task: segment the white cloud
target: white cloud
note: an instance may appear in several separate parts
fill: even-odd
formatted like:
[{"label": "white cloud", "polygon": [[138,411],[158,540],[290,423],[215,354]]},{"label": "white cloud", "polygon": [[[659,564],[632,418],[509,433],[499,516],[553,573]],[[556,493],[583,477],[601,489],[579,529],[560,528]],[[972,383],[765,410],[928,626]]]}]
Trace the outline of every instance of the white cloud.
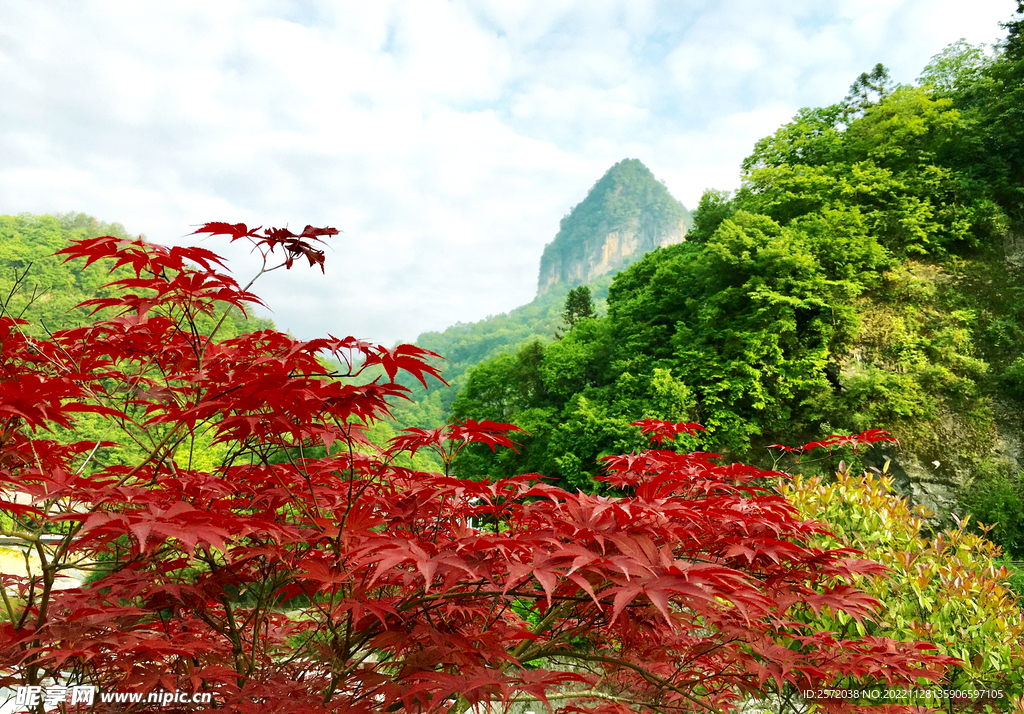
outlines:
[{"label": "white cloud", "polygon": [[[881,60],[899,81],[911,81],[931,56],[962,35],[972,42],[993,42],[1012,7],[1000,0],[964,4],[950,0],[756,3],[740,0],[722,2],[433,0],[359,2],[237,1],[153,4],[93,1],[45,3],[9,0],[0,9],[0,213],[82,210],[158,240],[177,241],[204,220],[226,220],[268,225],[332,224],[342,229],[323,276],[297,270],[270,274],[260,288],[280,325],[302,336],[349,333],[386,342],[510,309],[531,299],[540,252],[557,230],[559,220],[612,163],[628,156],[642,159],[692,209],[704,187],[735,188],[741,159],[755,142],[803,107],[839,101],[855,76]],[[256,261],[238,246],[226,250],[241,276],[255,269]]]}]

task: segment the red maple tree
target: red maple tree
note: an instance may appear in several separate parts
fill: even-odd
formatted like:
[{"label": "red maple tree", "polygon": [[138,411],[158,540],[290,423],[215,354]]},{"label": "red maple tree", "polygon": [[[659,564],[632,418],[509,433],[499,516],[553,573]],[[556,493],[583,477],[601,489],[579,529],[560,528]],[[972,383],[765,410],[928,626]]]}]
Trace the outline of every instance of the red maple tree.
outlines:
[{"label": "red maple tree", "polygon": [[[225,273],[219,257],[206,250],[103,238],[78,241],[61,252],[68,258],[131,267],[116,297],[93,300],[95,323],[32,340],[20,320],[0,316],[0,505],[3,535],[21,540],[40,560],[32,575],[3,575],[3,620],[0,624],[0,687],[93,684],[102,691],[209,690],[213,708],[241,712],[464,712],[477,703],[525,700],[595,712],[729,711],[746,697],[843,685],[915,686],[919,677],[935,679],[949,660],[930,653],[927,645],[866,637],[845,638],[810,625],[821,608],[870,619],[876,603],[852,586],[854,576],[884,570],[849,551],[821,551],[806,544],[822,526],[801,520],[769,484],[779,475],[700,453],[678,454],[661,443],[697,426],[642,421],[659,448],[605,459],[612,497],[565,492],[530,474],[491,483],[413,471],[395,464],[400,454],[431,448],[446,462],[467,442],[512,448],[513,425],[470,421],[431,431],[409,429],[381,448],[366,439],[366,426],[388,416],[388,401],[406,395],[397,373],[439,376],[430,352],[408,344],[392,349],[346,337],[304,341],[270,330],[218,341],[216,330],[225,311],[260,303]],[[334,229],[250,229],[242,224],[210,223],[196,231],[253,240],[266,258],[280,248],[287,268],[298,256],[323,267],[317,241]],[[81,412],[108,423],[111,435],[134,435],[145,454],[134,463],[101,463],[109,440],[57,440],[54,428],[73,429]],[[221,462],[208,470],[194,467],[196,443],[220,445]],[[82,586],[59,587],[69,570],[98,567],[102,576]],[[827,711],[851,710],[843,699],[820,700]]]}]

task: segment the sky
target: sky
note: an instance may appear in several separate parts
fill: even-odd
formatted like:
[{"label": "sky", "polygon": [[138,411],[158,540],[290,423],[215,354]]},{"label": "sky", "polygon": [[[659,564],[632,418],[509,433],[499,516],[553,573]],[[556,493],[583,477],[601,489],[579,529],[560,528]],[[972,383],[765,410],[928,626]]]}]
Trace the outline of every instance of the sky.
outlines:
[{"label": "sky", "polygon": [[83,212],[165,244],[196,243],[227,256],[236,278],[247,283],[260,264],[244,247],[187,235],[206,221],[244,222],[252,226],[334,226],[343,232],[328,247],[325,273],[300,266],[264,275],[256,285],[277,325],[301,338],[350,335],[387,344],[509,310],[534,298],[541,253],[564,217],[611,165],[624,158],[639,158],[691,210],[706,188],[736,189],[740,164],[758,138],[771,134],[801,108],[841,101],[856,76],[882,62],[897,82],[912,83],[931,57],[961,37],[974,44],[997,42],[1017,4],[1009,0],[662,0],[298,1],[227,0],[166,3],[4,0],[0,4],[0,214]]}]

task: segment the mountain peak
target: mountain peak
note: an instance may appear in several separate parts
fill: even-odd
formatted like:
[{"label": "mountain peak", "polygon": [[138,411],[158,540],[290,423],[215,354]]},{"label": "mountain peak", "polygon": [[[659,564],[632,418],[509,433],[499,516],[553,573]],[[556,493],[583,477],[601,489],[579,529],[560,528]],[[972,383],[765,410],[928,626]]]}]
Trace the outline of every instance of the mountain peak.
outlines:
[{"label": "mountain peak", "polygon": [[543,295],[556,284],[565,283],[572,287],[586,283],[601,275],[620,270],[654,248],[683,242],[687,228],[693,224],[689,211],[669,193],[667,189],[639,159],[624,159],[613,166],[598,180],[585,197],[561,222],[559,231],[552,242],[546,245],[541,261],[537,295]]}]

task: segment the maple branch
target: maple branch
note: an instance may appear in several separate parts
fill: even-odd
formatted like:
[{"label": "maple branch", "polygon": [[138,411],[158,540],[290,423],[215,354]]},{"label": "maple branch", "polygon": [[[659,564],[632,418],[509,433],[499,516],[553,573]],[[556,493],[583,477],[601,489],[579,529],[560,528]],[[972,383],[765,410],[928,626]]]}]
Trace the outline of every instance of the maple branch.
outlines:
[{"label": "maple branch", "polygon": [[[6,313],[8,316],[13,318],[9,311],[9,305],[14,296],[18,291],[22,282],[26,279],[33,265],[33,262],[29,262],[19,276],[17,268],[14,269],[14,278],[11,289],[8,294],[7,298],[0,303],[0,314]],[[19,316],[18,320],[35,300],[37,287],[33,286],[33,295]]]},{"label": "maple branch", "polygon": [[558,651],[546,653],[546,656],[556,656],[577,660],[599,662],[621,666],[634,671],[651,684],[670,690],[702,708],[717,714],[722,714],[717,708],[706,702],[694,697],[679,687],[639,666],[621,659],[599,655],[593,655],[569,650],[567,651]]},{"label": "maple branch", "polygon": [[[531,631],[533,635],[538,636],[546,630],[555,619],[563,614],[566,603],[563,601],[549,608],[544,617],[533,627]],[[530,640],[524,640],[511,654],[517,660],[521,660],[528,651],[531,644],[535,643]],[[526,656],[527,661],[538,658],[535,656]]]},{"label": "maple branch", "polygon": [[[36,578],[30,577],[28,582],[29,588],[28,596],[25,600],[25,604],[17,625],[15,627],[16,632],[23,628],[34,601],[35,594]],[[24,554],[26,568],[26,573],[31,573],[27,550]],[[22,649],[26,649],[23,643]]]},{"label": "maple branch", "polygon": [[[275,479],[281,486],[289,496],[293,505],[297,505],[311,522],[315,522],[315,518],[304,505],[302,500],[298,498],[288,485],[282,478],[277,469],[273,469],[268,457],[262,453],[257,454],[263,463],[273,474]],[[283,450],[287,453],[287,448],[282,441]]]},{"label": "maple branch", "polygon": [[[144,459],[113,485],[115,489],[121,486],[137,473],[148,463],[153,459],[158,451],[165,446],[170,437],[183,426],[170,428],[159,443],[150,450]],[[70,528],[68,533],[55,552],[54,559],[62,559],[69,549],[75,538],[84,526],[85,520],[76,523]],[[107,499],[100,499],[89,509],[88,513],[96,513],[104,504]],[[167,457],[167,453],[158,462],[162,463]]]},{"label": "maple branch", "polygon": [[[200,357],[199,362],[202,362],[208,347],[212,342],[216,334],[219,330],[230,313],[231,306],[229,303],[224,313],[206,339],[200,350]],[[260,270],[240,292],[245,293],[263,275],[285,265],[285,262],[270,269],[266,269],[267,261],[267,257],[264,253],[262,256],[262,266]]]},{"label": "maple branch", "polygon": [[93,458],[102,442],[102,439],[98,440],[90,451],[79,468],[76,472],[76,475],[81,475],[92,458]]},{"label": "maple branch", "polygon": [[[48,561],[46,552],[41,539],[36,539],[35,546],[40,563],[40,569],[42,576],[43,586],[36,618],[36,633],[40,632],[46,622],[54,580],[54,565]],[[37,637],[33,642],[33,647],[38,648],[41,643]],[[34,663],[30,665],[30,671],[39,665]]]},{"label": "maple branch", "polygon": [[6,586],[2,581],[2,576],[0,576],[0,594],[2,597],[5,609],[7,613],[9,622],[14,623],[16,619],[13,607],[6,590]]},{"label": "maple branch", "polygon": [[[143,468],[147,464],[155,458],[157,454],[168,442],[177,431],[184,428],[183,424],[170,428],[160,440],[136,466],[115,483],[115,488],[123,485]],[[158,460],[161,464],[166,458],[166,454]],[[100,501],[93,510],[101,505],[103,501]]]},{"label": "maple branch", "polygon": [[688,711],[692,709],[683,705],[663,704],[653,705],[649,702],[612,694],[593,689],[545,694],[545,697],[524,695],[513,697],[510,701],[515,703],[571,699],[598,699],[620,703],[631,704],[650,708],[656,710],[678,709]]},{"label": "maple branch", "polygon": [[[237,675],[236,683],[240,688],[244,686],[246,677],[244,673],[244,650],[242,637],[234,617],[231,602],[223,593],[218,599],[224,609],[225,615],[223,634],[229,639],[232,645],[232,655]],[[207,550],[206,562],[210,565],[212,570],[215,566],[215,561]]]},{"label": "maple branch", "polygon": [[0,528],[0,535],[5,537],[16,538],[30,543],[34,543],[39,541],[43,532],[32,534],[22,531],[11,530],[4,528]]}]

